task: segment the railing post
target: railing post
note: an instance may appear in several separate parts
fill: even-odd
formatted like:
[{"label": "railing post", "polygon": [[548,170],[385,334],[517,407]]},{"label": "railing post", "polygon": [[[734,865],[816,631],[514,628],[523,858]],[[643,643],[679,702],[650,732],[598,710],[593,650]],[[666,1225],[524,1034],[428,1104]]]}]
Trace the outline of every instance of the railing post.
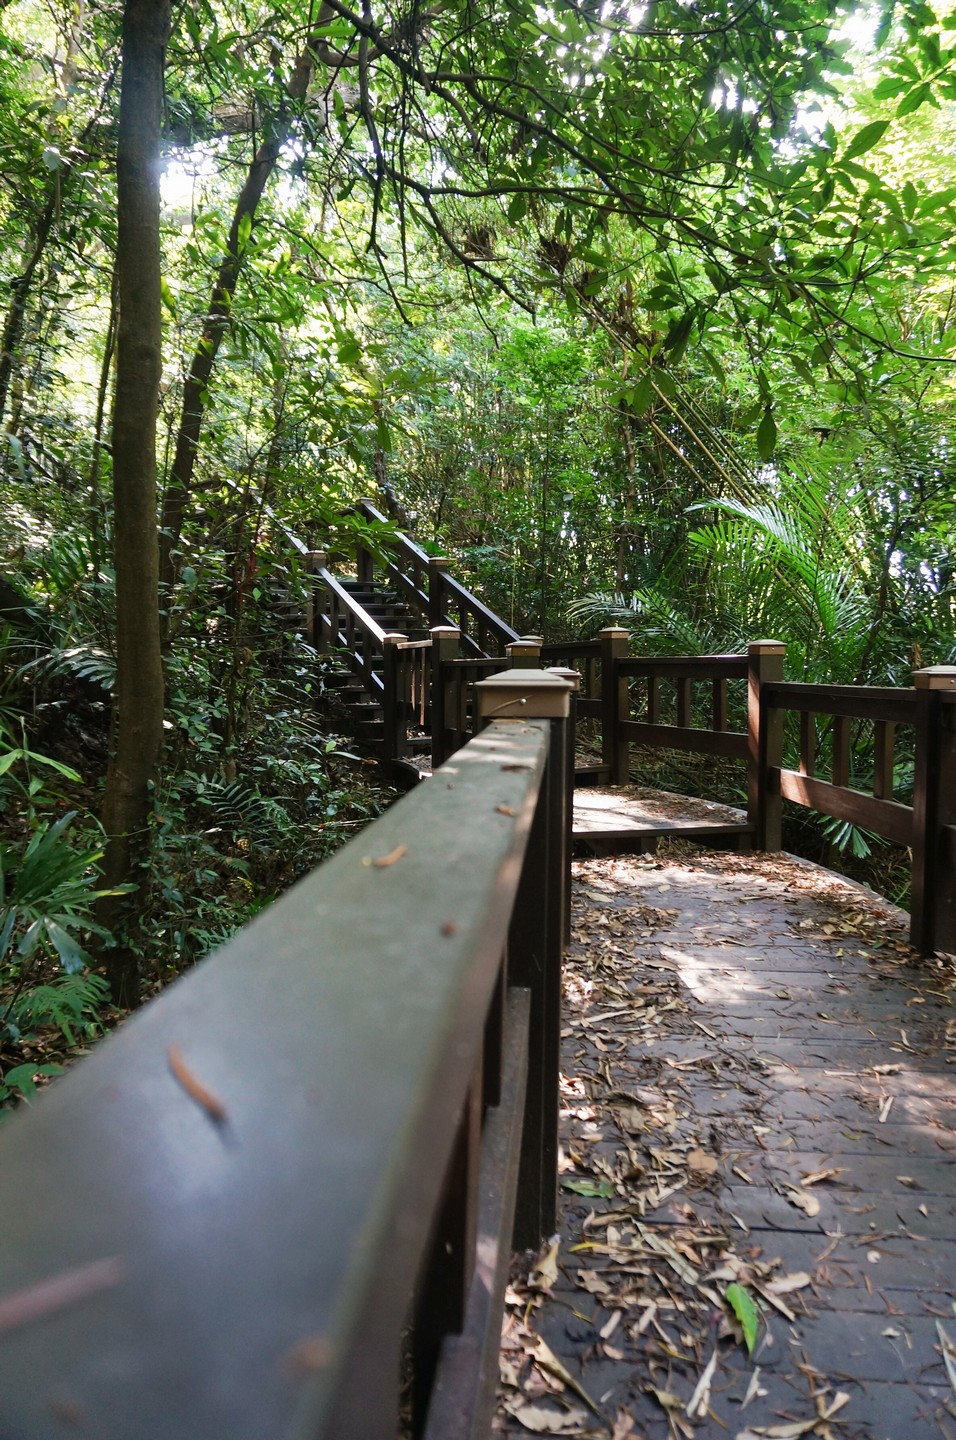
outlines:
[{"label": "railing post", "polygon": [[383,753],[387,780],[391,783],[394,779],[395,761],[400,758],[402,747],[401,742],[406,724],[406,707],[404,691],[405,672],[399,647],[406,637],[399,633],[387,633],[382,637],[384,663],[383,668]]},{"label": "railing post", "polygon": [[914,672],[917,701],[913,822],[910,944],[922,954],[956,950],[956,763],[956,667],[936,666]]},{"label": "railing post", "polygon": [[535,636],[524,636],[504,646],[509,668],[533,668],[540,663],[543,637]]},{"label": "railing post", "polygon": [[439,627],[443,625],[444,617],[444,609],[442,589],[443,578],[449,567],[450,562],[447,557],[429,557],[428,564],[428,610],[429,626],[434,627]]},{"label": "railing post", "polygon": [[783,713],[767,706],[762,693],[763,683],[783,681],[786,646],[777,640],[761,640],[748,644],[748,744],[747,775],[748,819],[754,827],[754,847],[762,851],[779,851],[782,843],[782,801],[778,786],[770,787],[768,770],[781,767],[782,759]]},{"label": "railing post", "polygon": [[520,1249],[535,1247],[556,1228],[561,976],[565,905],[564,894],[570,878],[565,823],[571,685],[568,681],[547,671],[514,668],[475,684],[479,720],[550,720],[549,753],[528,844],[508,941],[509,983],[527,988],[531,993],[527,1090],[513,1243]]},{"label": "railing post", "polygon": [[[577,696],[582,687],[582,677],[575,668],[549,667],[547,673],[554,674],[568,681],[572,688],[569,698],[567,761],[567,772],[564,792],[565,808],[564,818],[567,853],[569,861],[573,850],[573,801],[575,782],[577,747]],[[565,887],[563,936],[565,947],[571,943],[571,887],[569,874]]]},{"label": "railing post", "polygon": [[328,557],[326,552],[318,550],[310,550],[303,557],[306,565],[307,581],[306,612],[306,632],[309,642],[316,651],[322,651],[324,647],[324,639],[317,601],[319,586],[318,571],[327,565]]},{"label": "railing post", "polygon": [[609,770],[609,783],[613,785],[626,785],[629,779],[629,747],[620,730],[620,722],[627,718],[629,695],[627,680],[616,675],[616,661],[627,657],[629,632],[619,627],[607,627],[600,631],[601,652],[602,764]]},{"label": "railing post", "polygon": [[[374,558],[371,552],[359,543],[356,553],[356,578],[360,583],[368,584],[372,582],[374,574]],[[366,497],[356,502],[355,509],[360,513],[363,506],[374,508],[374,502]]]},{"label": "railing post", "polygon": [[444,663],[459,656],[460,650],[461,632],[456,626],[439,626],[432,627],[430,695],[432,769],[436,769],[447,759],[447,713],[448,687],[442,676],[442,667]]}]

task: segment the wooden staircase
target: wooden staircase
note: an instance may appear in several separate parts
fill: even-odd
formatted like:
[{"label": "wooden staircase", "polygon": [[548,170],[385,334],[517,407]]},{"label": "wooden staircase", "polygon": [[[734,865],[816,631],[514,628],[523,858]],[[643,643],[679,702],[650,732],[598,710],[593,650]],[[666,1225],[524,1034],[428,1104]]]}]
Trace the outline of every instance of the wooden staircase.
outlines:
[{"label": "wooden staircase", "polygon": [[[330,657],[323,679],[332,707],[352,734],[375,754],[382,752],[385,738],[385,698],[379,687],[358,676],[348,661],[348,651]],[[407,642],[421,643],[430,641],[429,631],[421,616],[396,593],[375,582],[345,578],[339,582],[365,613],[389,634],[403,636]],[[420,733],[407,736],[409,740],[420,739],[418,749],[424,754],[430,751],[430,739],[420,727],[411,727]],[[385,669],[385,654],[371,662],[375,677],[382,677]]]},{"label": "wooden staircase", "polygon": [[[447,573],[447,560],[429,555],[400,532],[385,542],[384,553],[358,549],[354,575],[336,575],[328,556],[295,543],[310,572],[311,592],[305,627],[314,646],[326,658],[323,678],[326,695],[355,738],[384,763],[391,780],[399,784],[417,780],[424,768],[419,758],[432,752],[433,637],[454,634],[456,652],[476,663],[503,666],[506,647],[518,640],[517,632]],[[386,518],[366,500],[357,504],[356,513],[381,528]]]}]

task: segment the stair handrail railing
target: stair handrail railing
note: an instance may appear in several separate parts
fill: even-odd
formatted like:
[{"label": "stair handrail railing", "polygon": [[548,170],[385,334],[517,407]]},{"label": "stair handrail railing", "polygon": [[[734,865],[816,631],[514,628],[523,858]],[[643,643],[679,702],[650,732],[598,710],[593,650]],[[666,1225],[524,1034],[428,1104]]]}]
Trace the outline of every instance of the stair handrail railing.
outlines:
[{"label": "stair handrail railing", "polygon": [[[455,626],[461,632],[462,646],[468,655],[483,656],[504,655],[506,646],[520,639],[518,632],[485,604],[464,585],[449,574],[447,557],[431,556],[400,530],[382,543],[389,556],[383,577],[394,585],[401,597],[418,608],[430,626]],[[388,519],[368,500],[360,500],[355,511],[370,521],[388,525]],[[359,553],[359,578],[371,580],[374,574],[375,557],[367,549]]]},{"label": "stair handrail railing", "polygon": [[488,727],[457,755],[448,784],[421,785],[120,1028],[0,1131],[0,1432],[40,1440],[60,1423],[112,1440],[152,1440],[306,1434],[321,1440],[392,1440],[399,1428],[400,1356],[410,1352],[414,1430],[429,1440],[488,1433],[494,1404],[503,1299],[512,1247],[534,1247],[555,1228],[561,961],[565,887],[567,683],[533,674],[487,706]]}]

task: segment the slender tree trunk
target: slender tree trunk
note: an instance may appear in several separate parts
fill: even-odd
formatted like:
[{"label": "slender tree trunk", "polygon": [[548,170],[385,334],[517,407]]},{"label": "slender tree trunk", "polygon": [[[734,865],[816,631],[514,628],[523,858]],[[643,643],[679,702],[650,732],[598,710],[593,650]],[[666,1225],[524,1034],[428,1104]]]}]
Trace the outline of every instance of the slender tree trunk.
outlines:
[{"label": "slender tree trunk", "polygon": [[[174,559],[191,493],[193,473],[207,401],[209,380],[222,342],[229,327],[233,301],[242,266],[243,253],[261,197],[292,129],[292,106],[304,102],[314,67],[312,48],[315,42],[312,36],[297,59],[286,89],[287,107],[274,119],[265,139],[260,144],[251,163],[235,207],[232,222],[201,335],[193,355],[184,388],[182,411],[173,461],[164,496],[160,545],[160,583],[166,593],[175,581]],[[319,24],[327,18],[323,9]]]},{"label": "slender tree trunk", "polygon": [[37,223],[33,245],[23,270],[10,284],[11,297],[0,341],[0,419],[5,412],[16,359],[18,355],[24,327],[28,297],[37,268],[44,254],[53,231],[59,208],[59,193],[51,182],[48,195]]},{"label": "slender tree trunk", "polygon": [[114,264],[109,318],[99,379],[94,426],[94,436],[89,478],[89,519],[91,542],[91,551],[94,567],[98,571],[101,563],[100,546],[102,523],[102,502],[100,486],[100,476],[103,446],[103,434],[116,342],[118,315],[117,275]]},{"label": "slender tree trunk", "polygon": [[[117,678],[114,700],[114,742],[104,792],[103,823],[108,837],[104,866],[106,884],[113,886],[135,879],[146,854],[152,783],[157,775],[162,750],[163,688],[159,617],[155,447],[162,351],[160,268],[160,156],[165,49],[170,27],[170,0],[125,0],[117,167],[118,219],[116,274],[119,305],[116,389],[113,428],[113,476],[117,630],[116,636]],[[105,956],[114,1002],[134,1005],[139,997],[138,964],[132,938],[138,898],[121,896],[104,899],[99,918],[117,934],[118,945]]]}]

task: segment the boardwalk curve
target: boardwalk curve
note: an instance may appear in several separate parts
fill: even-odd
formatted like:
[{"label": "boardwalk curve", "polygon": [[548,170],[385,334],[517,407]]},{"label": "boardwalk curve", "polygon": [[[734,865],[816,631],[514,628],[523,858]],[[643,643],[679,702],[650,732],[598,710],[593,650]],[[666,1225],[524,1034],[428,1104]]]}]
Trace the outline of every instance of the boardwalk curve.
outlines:
[{"label": "boardwalk curve", "polygon": [[[560,1245],[515,1273],[503,1335],[499,1434],[611,1434],[615,1438],[833,1435],[848,1440],[926,1440],[956,1433],[956,1263],[956,1025],[951,970],[944,963],[914,959],[906,942],[905,917],[859,887],[790,857],[692,853],[593,860],[575,865],[573,937],[566,963]],[[756,1335],[751,1357],[727,1299],[732,1285],[742,1313],[752,1301]]]}]

